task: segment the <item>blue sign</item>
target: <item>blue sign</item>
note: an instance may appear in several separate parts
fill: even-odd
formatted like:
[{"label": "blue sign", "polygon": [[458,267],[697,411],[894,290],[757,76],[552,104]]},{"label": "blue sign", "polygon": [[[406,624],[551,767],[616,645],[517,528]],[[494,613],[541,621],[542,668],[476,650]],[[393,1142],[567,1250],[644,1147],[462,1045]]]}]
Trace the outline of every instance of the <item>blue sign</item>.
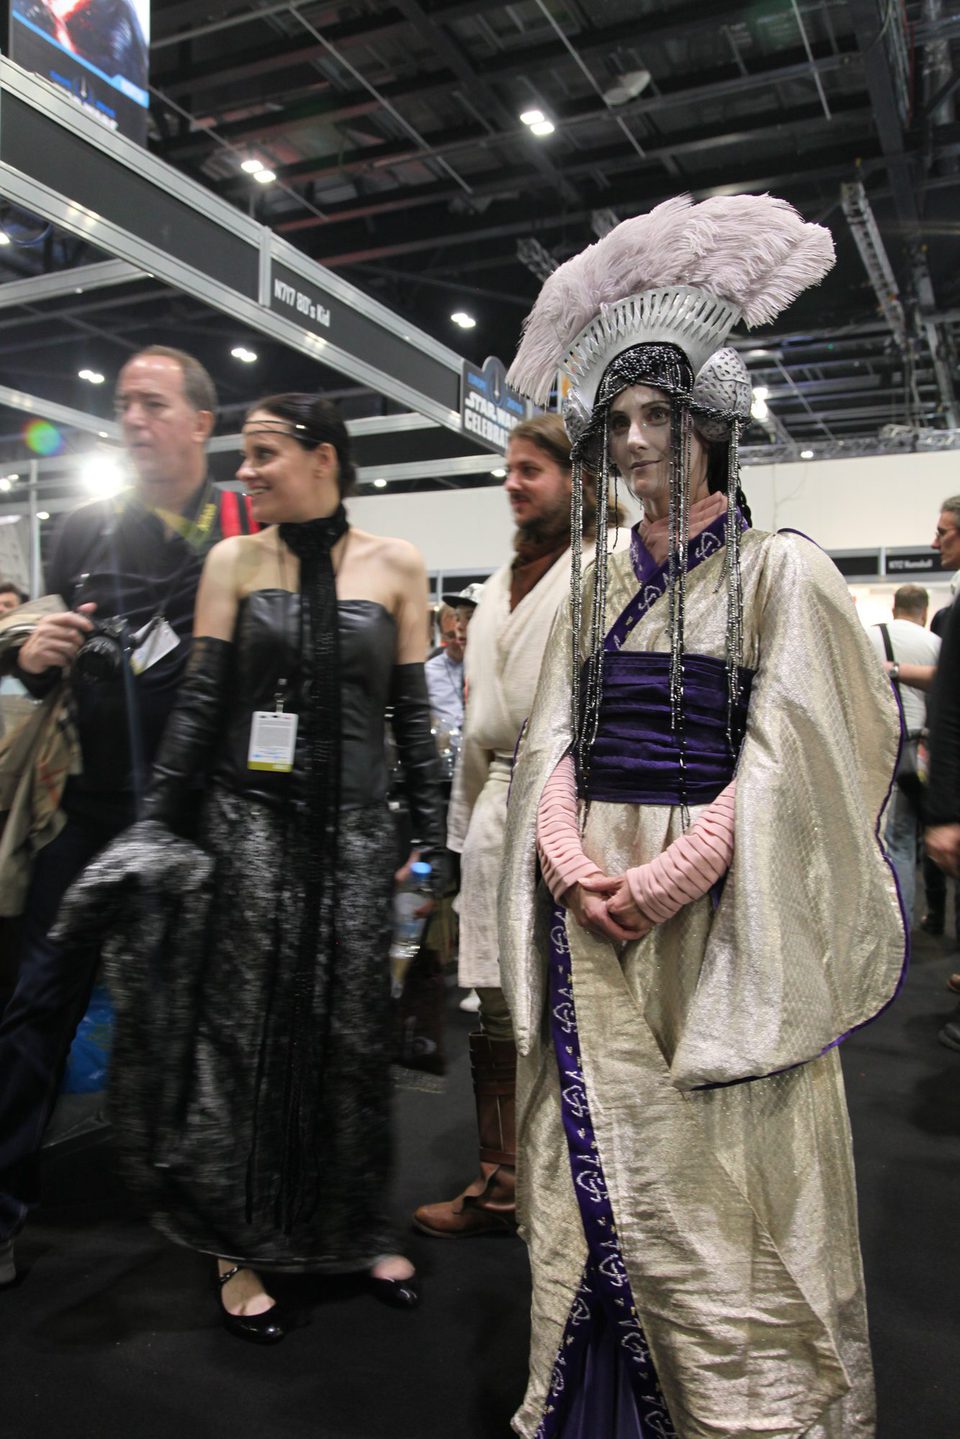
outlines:
[{"label": "blue sign", "polygon": [[526,401],[507,385],[505,367],[499,359],[492,356],[487,358],[482,368],[464,361],[461,401],[461,421],[463,432],[499,451],[505,451],[511,429],[527,416]]}]

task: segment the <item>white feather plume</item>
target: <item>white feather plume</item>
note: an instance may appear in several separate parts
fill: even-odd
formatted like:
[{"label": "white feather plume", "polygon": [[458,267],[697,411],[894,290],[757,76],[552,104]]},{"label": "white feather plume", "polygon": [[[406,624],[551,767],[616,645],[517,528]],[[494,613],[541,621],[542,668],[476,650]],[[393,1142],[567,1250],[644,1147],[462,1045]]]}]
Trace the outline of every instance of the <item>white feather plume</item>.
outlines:
[{"label": "white feather plume", "polygon": [[805,289],[821,280],[835,262],[833,240],[827,228],[805,222],[789,203],[767,194],[712,197],[696,205],[688,195],[665,201],[646,214],[630,218],[556,270],[547,280],[524,325],[522,340],[507,379],[513,387],[534,398],[548,395],[557,367],[578,334],[604,307],[646,290],[680,285],[702,290],[739,306],[748,328],[771,321]]}]

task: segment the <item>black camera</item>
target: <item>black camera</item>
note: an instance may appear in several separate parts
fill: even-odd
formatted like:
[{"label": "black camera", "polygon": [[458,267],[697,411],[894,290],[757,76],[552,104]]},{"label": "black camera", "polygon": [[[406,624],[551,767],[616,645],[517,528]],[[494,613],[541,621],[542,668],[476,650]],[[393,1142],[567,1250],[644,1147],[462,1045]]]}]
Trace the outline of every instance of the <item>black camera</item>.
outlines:
[{"label": "black camera", "polygon": [[119,617],[95,622],[93,629],[73,662],[73,678],[84,683],[102,683],[117,682],[122,678],[123,670],[130,647],[130,636],[126,619]]}]

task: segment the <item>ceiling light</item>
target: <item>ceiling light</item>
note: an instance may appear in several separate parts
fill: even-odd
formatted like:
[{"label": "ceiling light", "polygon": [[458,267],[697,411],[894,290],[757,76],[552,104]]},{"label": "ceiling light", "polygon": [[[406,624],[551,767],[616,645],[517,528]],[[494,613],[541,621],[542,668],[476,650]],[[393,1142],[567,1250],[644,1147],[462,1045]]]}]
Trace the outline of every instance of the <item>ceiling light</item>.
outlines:
[{"label": "ceiling light", "polygon": [[544,137],[554,133],[555,127],[553,123],[547,119],[541,121],[530,126],[530,130],[533,135],[540,137]]},{"label": "ceiling light", "polygon": [[463,311],[458,311],[453,313],[450,317],[453,323],[464,329],[470,329],[476,326],[476,321],[474,317]]},{"label": "ceiling light", "polygon": [[109,434],[105,431],[98,432],[98,437],[102,439],[109,439]]},{"label": "ceiling light", "polygon": [[12,489],[12,480],[8,477],[0,477],[0,491],[7,493]]},{"label": "ceiling light", "polygon": [[752,389],[752,395],[754,400],[761,401],[766,401],[769,397],[769,391],[767,387],[763,386],[757,386]]},{"label": "ceiling light", "polygon": [[255,174],[264,168],[262,161],[254,157],[252,157],[243,161],[241,165],[241,169],[248,174]]},{"label": "ceiling light", "polygon": [[544,121],[546,117],[540,109],[533,108],[522,112],[519,117],[521,122],[526,125],[531,127]]},{"label": "ceiling light", "polygon": [[78,377],[94,385],[99,385],[104,383],[105,377],[102,373],[86,368],[78,371]]},{"label": "ceiling light", "polygon": [[248,364],[256,362],[258,358],[257,353],[247,347],[241,346],[236,346],[231,351],[231,356],[243,362]]},{"label": "ceiling light", "polygon": [[373,484],[374,487],[380,489],[386,488],[388,483],[387,478],[379,477],[374,479]]},{"label": "ceiling light", "polygon": [[40,521],[45,521],[50,519],[50,513],[45,510],[37,511],[36,518]]},{"label": "ceiling light", "polygon": [[10,237],[4,231],[0,230],[0,246],[10,245],[11,243]]},{"label": "ceiling light", "polygon": [[269,184],[275,181],[277,177],[274,171],[266,168],[262,168],[253,173],[253,177],[255,181],[263,185]]},{"label": "ceiling light", "polygon": [[491,475],[495,478],[502,479],[506,477],[508,471],[504,468],[500,467],[490,471]]},{"label": "ceiling light", "polygon": [[81,470],[81,481],[87,491],[98,498],[109,498],[119,493],[125,487],[126,479],[124,470],[116,455],[111,452],[100,451],[88,457]]},{"label": "ceiling light", "polygon": [[643,67],[620,75],[602,95],[608,105],[615,106],[622,105],[639,96],[650,83],[651,79],[650,72]]},{"label": "ceiling light", "polygon": [[769,414],[768,406],[765,399],[756,397],[753,400],[750,411],[752,418],[758,421],[763,421],[767,419]]},{"label": "ceiling light", "polygon": [[800,458],[804,460],[809,460],[814,458],[814,451],[809,449],[800,450]]}]

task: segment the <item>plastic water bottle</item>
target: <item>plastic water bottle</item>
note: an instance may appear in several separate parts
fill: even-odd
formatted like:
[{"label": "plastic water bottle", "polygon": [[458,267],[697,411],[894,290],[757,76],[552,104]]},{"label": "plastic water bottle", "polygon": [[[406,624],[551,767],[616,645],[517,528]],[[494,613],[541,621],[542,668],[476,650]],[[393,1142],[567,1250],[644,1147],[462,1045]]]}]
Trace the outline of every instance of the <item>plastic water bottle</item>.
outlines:
[{"label": "plastic water bottle", "polygon": [[393,938],[390,950],[391,978],[393,998],[398,998],[402,991],[407,970],[419,951],[427,917],[415,914],[431,897],[429,882],[433,867],[427,861],[415,861],[410,867],[410,876],[395,892],[393,906]]}]

